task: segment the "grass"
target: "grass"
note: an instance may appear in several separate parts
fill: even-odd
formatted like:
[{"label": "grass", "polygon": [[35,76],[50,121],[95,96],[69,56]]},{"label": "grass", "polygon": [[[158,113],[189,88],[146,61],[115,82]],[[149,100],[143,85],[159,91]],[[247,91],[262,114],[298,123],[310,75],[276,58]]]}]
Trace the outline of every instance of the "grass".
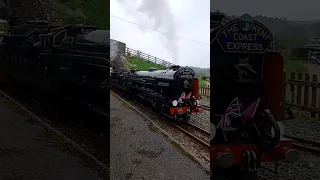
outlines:
[{"label": "grass", "polygon": [[285,57],[285,70],[288,72],[299,72],[304,73],[308,72],[308,70],[303,64],[301,61],[302,60],[297,59],[293,57]]},{"label": "grass", "polygon": [[200,78],[199,79],[199,85],[203,86],[208,84],[206,83],[209,82]]},{"label": "grass", "polygon": [[110,0],[59,0],[55,0],[55,2],[61,11],[63,15],[65,24],[83,23],[90,22],[94,22],[96,26],[102,29],[106,29],[109,30],[110,28]]},{"label": "grass", "polygon": [[157,68],[159,70],[163,70],[167,69],[167,67],[157,64],[153,63],[149,61],[144,60],[136,57],[128,57],[128,61],[130,65],[130,69],[138,69],[144,71],[145,71],[152,67],[155,68]]}]

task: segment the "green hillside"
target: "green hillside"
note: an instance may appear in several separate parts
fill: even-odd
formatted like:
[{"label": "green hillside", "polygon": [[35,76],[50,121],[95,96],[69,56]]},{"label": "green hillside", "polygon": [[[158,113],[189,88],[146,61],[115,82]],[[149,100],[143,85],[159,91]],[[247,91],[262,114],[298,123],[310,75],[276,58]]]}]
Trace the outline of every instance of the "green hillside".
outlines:
[{"label": "green hillside", "polygon": [[157,68],[159,70],[163,70],[167,69],[166,67],[158,64],[153,63],[149,61],[144,60],[136,57],[128,57],[128,60],[130,68],[132,69],[147,70],[152,67],[155,68]]},{"label": "green hillside", "polygon": [[299,72],[304,73],[308,72],[308,70],[303,64],[301,60],[297,59],[296,59],[293,57],[285,57],[285,67],[284,67],[287,72]]},{"label": "green hillside", "polygon": [[110,11],[110,0],[94,0],[90,1],[84,0],[54,0],[54,4],[58,7],[64,19],[64,23],[66,24],[79,23],[89,22],[93,22],[100,28],[105,29],[109,29],[110,25],[110,15],[109,17]]}]

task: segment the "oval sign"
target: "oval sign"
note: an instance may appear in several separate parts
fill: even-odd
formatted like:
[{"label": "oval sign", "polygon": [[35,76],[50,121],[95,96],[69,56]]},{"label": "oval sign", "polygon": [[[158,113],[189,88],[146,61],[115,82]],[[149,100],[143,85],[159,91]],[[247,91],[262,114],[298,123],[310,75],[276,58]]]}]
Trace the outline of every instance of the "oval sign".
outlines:
[{"label": "oval sign", "polygon": [[195,75],[195,73],[192,69],[188,68],[183,68],[179,69],[176,75],[178,78],[183,79],[193,79]]},{"label": "oval sign", "polygon": [[231,21],[223,26],[217,33],[217,39],[222,49],[226,52],[252,53],[264,53],[273,41],[273,37],[269,29],[259,22],[255,20],[249,15],[245,13],[240,19],[236,19]]}]

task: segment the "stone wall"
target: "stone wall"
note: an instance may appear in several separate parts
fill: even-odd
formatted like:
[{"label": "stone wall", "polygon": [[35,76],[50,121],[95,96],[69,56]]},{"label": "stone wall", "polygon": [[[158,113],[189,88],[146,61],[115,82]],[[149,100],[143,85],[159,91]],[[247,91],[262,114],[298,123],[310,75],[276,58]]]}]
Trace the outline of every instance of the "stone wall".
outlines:
[{"label": "stone wall", "polygon": [[19,23],[23,23],[27,20],[33,20],[38,18],[41,19],[46,20],[52,25],[61,25],[63,22],[63,18],[60,12],[59,8],[55,7],[51,0],[0,0],[1,1],[6,1],[6,4],[2,3],[2,6],[7,6],[4,8],[7,8],[9,16],[18,16],[18,21]]}]

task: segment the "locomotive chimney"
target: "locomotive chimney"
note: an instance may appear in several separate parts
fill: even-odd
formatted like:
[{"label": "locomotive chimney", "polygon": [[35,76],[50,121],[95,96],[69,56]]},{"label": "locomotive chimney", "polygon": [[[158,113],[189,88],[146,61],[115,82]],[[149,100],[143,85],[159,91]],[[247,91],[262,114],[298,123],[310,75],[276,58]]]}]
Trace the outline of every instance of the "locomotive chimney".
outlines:
[{"label": "locomotive chimney", "polygon": [[173,65],[169,68],[175,71],[179,69],[181,67],[178,65]]}]

